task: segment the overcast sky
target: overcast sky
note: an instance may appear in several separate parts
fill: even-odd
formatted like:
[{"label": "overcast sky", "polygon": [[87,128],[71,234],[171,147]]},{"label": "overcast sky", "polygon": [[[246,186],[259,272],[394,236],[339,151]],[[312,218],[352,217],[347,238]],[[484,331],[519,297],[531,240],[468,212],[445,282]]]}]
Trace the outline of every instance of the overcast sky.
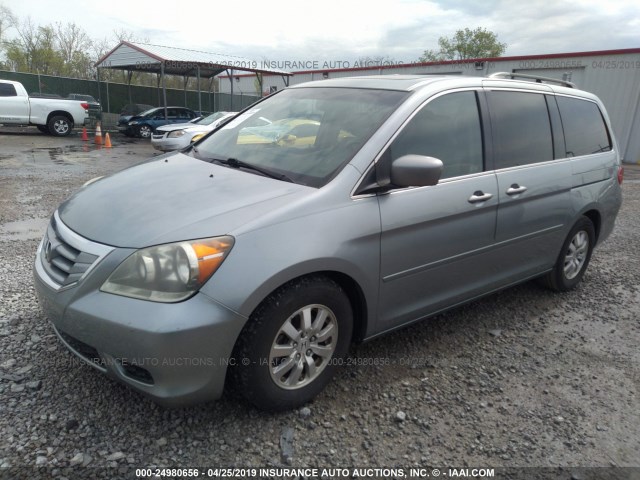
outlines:
[{"label": "overcast sky", "polygon": [[436,49],[439,36],[451,36],[457,29],[483,27],[496,33],[500,41],[508,44],[505,56],[542,54],[640,47],[640,2],[636,0],[580,0],[552,2],[545,0],[508,1],[500,0],[471,1],[461,0],[400,0],[381,3],[359,0],[275,0],[270,2],[253,0],[231,1],[192,0],[179,2],[161,1],[112,0],[101,2],[89,0],[68,0],[61,2],[46,0],[0,0],[22,19],[30,15],[36,24],[75,22],[86,30],[92,38],[111,37],[114,29],[126,29],[148,38],[151,43],[246,57],[257,60],[292,60],[353,61],[364,56],[384,56],[407,63],[416,60],[425,49]]}]

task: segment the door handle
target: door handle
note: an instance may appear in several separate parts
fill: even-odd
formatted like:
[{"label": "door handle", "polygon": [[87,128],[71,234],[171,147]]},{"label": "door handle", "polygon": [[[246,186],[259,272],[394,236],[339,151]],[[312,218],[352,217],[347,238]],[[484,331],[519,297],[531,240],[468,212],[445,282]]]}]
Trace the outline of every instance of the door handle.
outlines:
[{"label": "door handle", "polygon": [[506,194],[509,195],[516,195],[522,193],[523,193],[527,190],[527,186],[520,186],[517,184],[513,184],[507,189]]},{"label": "door handle", "polygon": [[471,203],[478,203],[486,201],[492,198],[494,196],[490,193],[484,193],[481,191],[477,191],[473,193],[473,195],[469,197],[468,202]]}]

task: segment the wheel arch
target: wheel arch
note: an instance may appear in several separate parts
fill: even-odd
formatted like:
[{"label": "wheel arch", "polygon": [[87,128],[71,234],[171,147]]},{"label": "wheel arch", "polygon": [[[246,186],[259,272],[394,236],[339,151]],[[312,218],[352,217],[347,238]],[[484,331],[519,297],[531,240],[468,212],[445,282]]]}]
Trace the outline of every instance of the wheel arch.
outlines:
[{"label": "wheel arch", "polygon": [[335,270],[315,270],[290,278],[285,281],[280,281],[278,285],[270,290],[265,295],[261,295],[262,299],[254,306],[248,321],[255,310],[274,292],[288,284],[306,277],[319,276],[324,276],[336,282],[345,292],[353,310],[353,319],[354,323],[353,327],[352,342],[359,342],[365,337],[368,327],[368,313],[369,309],[366,296],[360,284],[351,276],[343,272]]},{"label": "wheel arch", "polygon": [[334,271],[322,271],[316,273],[329,277],[341,286],[347,295],[352,306],[354,323],[353,328],[352,341],[358,342],[363,340],[366,335],[368,324],[368,310],[366,298],[359,284],[350,276],[340,272]]},{"label": "wheel arch", "polygon": [[50,112],[47,117],[47,125],[51,119],[55,116],[63,116],[67,118],[71,125],[71,128],[73,128],[74,124],[73,116],[68,112],[66,111],[60,110],[57,110]]},{"label": "wheel arch", "polygon": [[602,220],[601,213],[595,208],[590,208],[583,212],[582,211],[582,215],[588,218],[593,223],[595,232],[595,237],[596,243],[598,242],[600,235]]}]

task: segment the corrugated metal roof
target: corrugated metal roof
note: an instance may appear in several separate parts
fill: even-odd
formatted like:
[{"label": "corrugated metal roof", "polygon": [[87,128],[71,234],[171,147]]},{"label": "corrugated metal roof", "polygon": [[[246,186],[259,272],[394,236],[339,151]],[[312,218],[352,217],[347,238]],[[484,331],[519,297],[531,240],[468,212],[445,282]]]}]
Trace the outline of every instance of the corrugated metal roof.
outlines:
[{"label": "corrugated metal roof", "polygon": [[260,62],[242,57],[159,45],[129,42],[123,41],[96,63],[96,67],[144,71],[155,73],[159,73],[163,63],[165,73],[177,75],[189,75],[194,76],[199,68],[201,77],[210,77],[227,70],[244,71],[282,75],[293,75],[289,72],[267,68]]}]

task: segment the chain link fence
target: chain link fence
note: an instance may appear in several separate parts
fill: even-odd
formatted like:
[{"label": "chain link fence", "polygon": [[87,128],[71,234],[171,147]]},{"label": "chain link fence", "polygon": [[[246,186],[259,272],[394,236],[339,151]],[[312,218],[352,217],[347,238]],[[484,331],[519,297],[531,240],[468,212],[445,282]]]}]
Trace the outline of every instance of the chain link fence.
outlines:
[{"label": "chain link fence", "polygon": [[[48,95],[57,95],[64,98],[73,93],[93,96],[96,100],[100,101],[103,113],[102,120],[106,127],[114,126],[120,112],[125,105],[135,103],[157,106],[163,105],[162,88],[101,81],[98,86],[98,81],[27,73],[4,71],[0,70],[0,79],[18,81],[22,83],[29,94]],[[200,98],[203,112],[228,111],[238,111],[252,104],[261,97],[254,95],[241,94],[233,95],[226,93],[200,91]],[[167,105],[188,107],[196,111],[200,110],[197,90],[172,89],[166,88]],[[94,117],[92,121],[98,120]]]}]

